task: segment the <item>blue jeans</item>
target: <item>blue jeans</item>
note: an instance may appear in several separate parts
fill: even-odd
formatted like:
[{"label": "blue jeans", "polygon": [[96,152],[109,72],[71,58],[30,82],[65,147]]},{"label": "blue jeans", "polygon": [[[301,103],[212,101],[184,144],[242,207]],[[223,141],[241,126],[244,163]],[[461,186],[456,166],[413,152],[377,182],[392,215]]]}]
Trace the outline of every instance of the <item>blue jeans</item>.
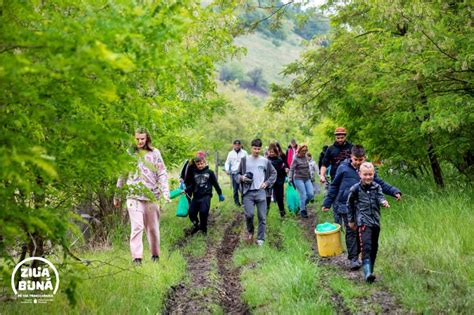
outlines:
[{"label": "blue jeans", "polygon": [[300,200],[300,209],[302,214],[306,214],[306,206],[309,202],[314,196],[313,186],[310,179],[307,180],[295,179],[294,182],[296,188],[299,194]]}]

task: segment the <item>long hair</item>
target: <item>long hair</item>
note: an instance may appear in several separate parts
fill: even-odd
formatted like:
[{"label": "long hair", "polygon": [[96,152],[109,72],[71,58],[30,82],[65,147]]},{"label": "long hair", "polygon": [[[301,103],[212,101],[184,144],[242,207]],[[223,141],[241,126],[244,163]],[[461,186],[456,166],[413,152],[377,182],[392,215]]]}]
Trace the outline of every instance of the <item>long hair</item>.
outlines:
[{"label": "long hair", "polygon": [[296,152],[298,154],[302,151],[300,150],[307,149],[308,149],[308,146],[306,144],[302,144],[298,146]]},{"label": "long hair", "polygon": [[278,150],[278,148],[276,144],[277,143],[270,143],[268,147],[268,151],[270,151],[270,150],[275,152],[278,157],[280,156],[280,150]]},{"label": "long hair", "polygon": [[[151,136],[146,128],[140,127],[135,130],[135,133],[144,134],[146,135],[146,142],[144,148],[144,149],[148,151],[153,151],[152,142]],[[136,144],[134,146],[134,151],[137,152],[138,150],[138,148]]]}]

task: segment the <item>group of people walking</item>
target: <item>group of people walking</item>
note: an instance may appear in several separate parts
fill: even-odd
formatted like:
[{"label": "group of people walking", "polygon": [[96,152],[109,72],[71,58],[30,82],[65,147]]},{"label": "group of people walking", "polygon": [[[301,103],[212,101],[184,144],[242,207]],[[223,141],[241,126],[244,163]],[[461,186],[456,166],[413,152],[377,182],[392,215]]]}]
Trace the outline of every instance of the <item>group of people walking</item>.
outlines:
[{"label": "group of people walking", "polygon": [[[259,139],[251,140],[250,155],[242,147],[241,140],[234,140],[232,149],[228,154],[224,167],[232,182],[234,204],[239,207],[243,206],[246,224],[246,240],[253,243],[255,234],[254,215],[256,210],[258,223],[255,243],[260,246],[265,243],[266,221],[272,198],[276,203],[281,217],[285,217],[284,194],[285,182],[295,187],[300,197],[300,214],[303,219],[308,217],[307,206],[320,191],[319,183],[327,185],[326,193],[321,211],[328,211],[333,207],[334,221],[344,227],[349,260],[351,269],[356,270],[363,266],[366,280],[371,283],[374,279],[373,268],[377,252],[380,229],[380,206],[389,207],[388,202],[384,198],[383,193],[394,196],[398,201],[401,197],[401,191],[376,177],[373,164],[365,162],[365,149],[360,145],[353,145],[347,141],[345,128],[339,127],[335,131],[335,142],[321,153],[318,163],[314,162],[306,144],[299,145],[292,139],[285,153],[278,142],[270,143],[264,155],[262,151],[263,142]],[[146,232],[150,247],[152,261],[158,261],[160,252],[159,216],[160,210],[156,201],[162,198],[169,203],[168,175],[159,150],[151,146],[151,138],[146,129],[138,129],[135,134],[136,144],[131,153],[137,157],[137,170],[126,179],[128,190],[126,202],[131,224],[130,248],[133,260],[136,264],[141,264],[143,257],[142,235]],[[181,172],[180,179],[182,188],[190,202],[189,217],[192,223],[191,234],[201,232],[207,235],[207,224],[213,187],[217,193],[221,202],[225,199],[214,172],[208,167],[204,152],[199,151],[194,158],[186,162]],[[121,207],[121,201],[119,197],[113,199],[116,207]],[[117,187],[123,187],[125,179],[121,177],[117,183]],[[328,171],[331,180],[329,185],[327,175]],[[362,263],[358,258],[362,252]]]}]

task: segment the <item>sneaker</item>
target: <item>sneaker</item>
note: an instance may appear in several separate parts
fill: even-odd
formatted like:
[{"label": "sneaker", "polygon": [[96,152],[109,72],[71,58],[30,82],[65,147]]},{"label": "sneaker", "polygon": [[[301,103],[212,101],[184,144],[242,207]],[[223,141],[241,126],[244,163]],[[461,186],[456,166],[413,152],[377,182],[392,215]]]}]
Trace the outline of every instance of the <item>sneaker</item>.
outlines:
[{"label": "sneaker", "polygon": [[133,260],[133,264],[137,266],[143,265],[142,264],[142,259],[140,258],[136,258]]},{"label": "sneaker", "polygon": [[350,265],[350,269],[354,271],[360,269],[362,265],[361,261],[358,260],[358,258],[355,258],[351,260]]},{"label": "sneaker", "polygon": [[155,263],[159,262],[159,256],[157,255],[153,255],[151,258],[152,262],[156,262]]},{"label": "sneaker", "polygon": [[256,242],[258,246],[263,246],[264,244],[264,240],[257,240]]}]

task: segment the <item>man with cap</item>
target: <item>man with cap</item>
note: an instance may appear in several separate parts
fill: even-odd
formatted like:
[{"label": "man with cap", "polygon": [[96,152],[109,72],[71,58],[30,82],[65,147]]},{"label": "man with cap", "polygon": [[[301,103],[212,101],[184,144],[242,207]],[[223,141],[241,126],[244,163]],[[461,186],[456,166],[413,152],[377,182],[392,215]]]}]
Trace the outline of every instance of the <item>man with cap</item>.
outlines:
[{"label": "man with cap", "polygon": [[335,138],[334,144],[329,147],[326,152],[324,156],[320,170],[320,181],[322,184],[326,182],[326,172],[328,167],[331,166],[330,175],[333,180],[337,169],[340,163],[346,159],[350,157],[351,153],[352,145],[350,142],[346,141],[346,135],[347,133],[345,127],[337,127],[334,132]]},{"label": "man with cap", "polygon": [[239,167],[242,158],[248,156],[248,153],[242,148],[240,140],[235,139],[233,143],[233,150],[229,152],[225,164],[225,170],[228,175],[230,175],[232,183],[233,191],[234,202],[239,208],[241,205],[239,198],[239,183],[235,179],[235,174],[237,174]]}]

